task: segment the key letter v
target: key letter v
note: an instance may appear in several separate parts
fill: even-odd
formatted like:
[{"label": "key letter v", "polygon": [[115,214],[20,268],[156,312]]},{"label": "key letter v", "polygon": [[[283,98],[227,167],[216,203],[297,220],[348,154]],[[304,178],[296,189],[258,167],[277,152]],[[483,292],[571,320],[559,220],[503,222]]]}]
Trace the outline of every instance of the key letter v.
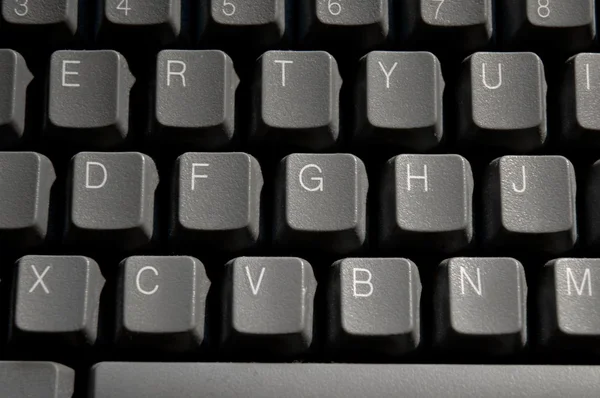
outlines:
[{"label": "key letter v", "polygon": [[248,265],[245,267],[246,271],[246,272],[250,285],[252,291],[255,296],[258,294],[263,277],[265,272],[265,268],[263,267],[262,266],[261,271],[257,282],[255,287]]}]

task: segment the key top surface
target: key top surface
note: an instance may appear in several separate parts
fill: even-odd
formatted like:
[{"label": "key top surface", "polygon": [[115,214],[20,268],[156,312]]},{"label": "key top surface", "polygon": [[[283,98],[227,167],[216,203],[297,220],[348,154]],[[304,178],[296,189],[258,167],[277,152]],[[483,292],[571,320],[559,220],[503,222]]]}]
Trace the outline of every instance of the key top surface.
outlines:
[{"label": "key top surface", "polygon": [[196,398],[199,394],[226,398],[247,397],[279,398],[284,396],[291,398],[319,397],[326,398],[402,397],[421,398],[441,397],[456,398],[497,397],[515,397],[524,398],[548,396],[574,396],[582,398],[596,398],[600,387],[600,368],[596,366],[477,365],[325,364],[248,364],[180,363],[176,364],[158,363],[102,363],[92,368],[89,398],[161,398],[172,395],[175,390],[179,398]]},{"label": "key top surface", "polygon": [[17,52],[10,50],[0,50],[0,94],[0,136],[0,146],[7,147],[16,144],[23,136],[25,130],[26,116],[26,105],[27,89],[33,78],[33,76],[28,68],[24,58]]},{"label": "key top surface", "polygon": [[14,362],[0,361],[0,396],[4,397],[17,398],[25,397],[30,398],[70,398],[73,396],[75,372],[73,370],[62,365],[50,362]]}]

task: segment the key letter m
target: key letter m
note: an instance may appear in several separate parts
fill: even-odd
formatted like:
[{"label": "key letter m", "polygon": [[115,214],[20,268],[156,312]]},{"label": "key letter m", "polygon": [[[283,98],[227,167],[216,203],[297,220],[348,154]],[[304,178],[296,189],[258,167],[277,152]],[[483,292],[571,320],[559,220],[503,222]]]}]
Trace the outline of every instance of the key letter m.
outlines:
[{"label": "key letter m", "polygon": [[587,283],[587,292],[588,296],[592,296],[591,273],[590,269],[588,268],[585,269],[583,277],[580,284],[577,283],[576,277],[571,268],[566,268],[567,280],[567,293],[570,297],[573,293],[572,284],[574,285],[575,290],[579,296],[583,295],[585,287]]}]

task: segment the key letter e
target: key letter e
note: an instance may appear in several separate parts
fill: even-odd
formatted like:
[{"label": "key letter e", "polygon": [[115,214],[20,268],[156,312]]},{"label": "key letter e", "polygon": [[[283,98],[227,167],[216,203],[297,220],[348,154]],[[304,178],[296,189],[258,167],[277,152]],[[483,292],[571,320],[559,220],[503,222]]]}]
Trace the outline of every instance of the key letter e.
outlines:
[{"label": "key letter e", "polygon": [[[102,163],[96,162],[86,162],[86,189],[100,189],[106,184],[107,180],[107,171],[105,167]],[[91,171],[94,167],[97,171],[93,173],[97,176],[100,170],[102,173],[102,178],[99,184],[92,184]],[[98,177],[93,180],[98,181]]]}]

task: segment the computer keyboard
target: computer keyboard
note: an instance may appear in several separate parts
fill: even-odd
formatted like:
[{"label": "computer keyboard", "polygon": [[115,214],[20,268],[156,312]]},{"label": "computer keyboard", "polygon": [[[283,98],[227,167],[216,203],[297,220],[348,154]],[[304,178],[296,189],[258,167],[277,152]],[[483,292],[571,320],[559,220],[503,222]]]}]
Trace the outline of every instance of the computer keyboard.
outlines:
[{"label": "computer keyboard", "polygon": [[592,0],[0,0],[0,249],[0,398],[385,397],[600,397],[600,48],[596,34],[598,17]]}]

